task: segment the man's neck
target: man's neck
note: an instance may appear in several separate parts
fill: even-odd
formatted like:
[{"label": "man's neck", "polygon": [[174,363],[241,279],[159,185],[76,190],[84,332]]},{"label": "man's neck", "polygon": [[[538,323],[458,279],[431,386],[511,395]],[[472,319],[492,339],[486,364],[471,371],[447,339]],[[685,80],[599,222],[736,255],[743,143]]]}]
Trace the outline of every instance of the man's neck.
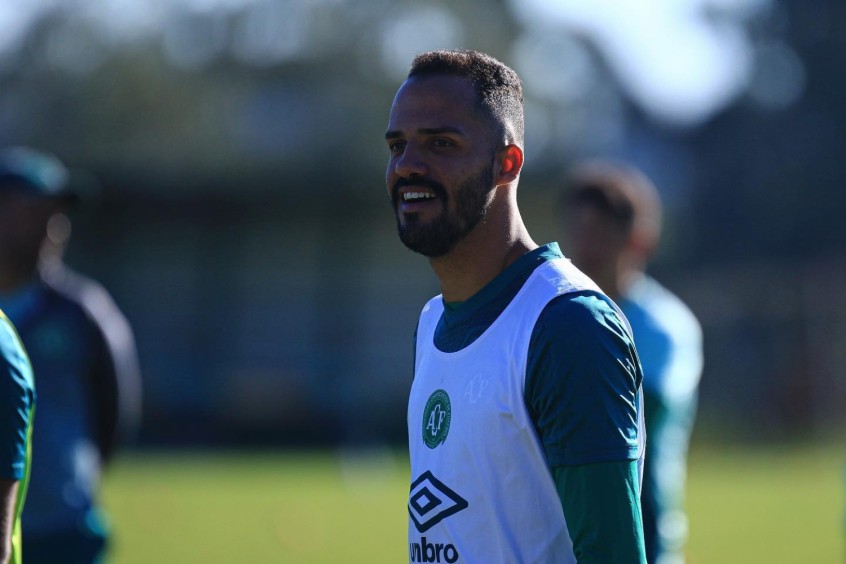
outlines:
[{"label": "man's neck", "polygon": [[615,276],[614,295],[609,296],[613,299],[616,300],[627,295],[632,285],[644,274],[645,268],[645,260],[633,255],[625,255],[620,259]]},{"label": "man's neck", "polygon": [[444,300],[450,302],[463,302],[470,298],[500,274],[522,255],[539,246],[532,240],[518,215],[510,224],[495,226],[491,222],[481,225],[461,241],[451,252],[444,256],[430,259],[430,263],[440,282]]}]

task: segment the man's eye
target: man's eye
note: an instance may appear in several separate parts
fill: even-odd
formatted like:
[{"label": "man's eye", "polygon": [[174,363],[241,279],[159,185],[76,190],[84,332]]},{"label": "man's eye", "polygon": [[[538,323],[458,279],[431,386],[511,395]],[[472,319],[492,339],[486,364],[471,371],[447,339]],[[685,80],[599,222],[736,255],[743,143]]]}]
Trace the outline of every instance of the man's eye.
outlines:
[{"label": "man's eye", "polygon": [[399,141],[395,141],[388,144],[389,151],[393,154],[398,154],[403,150],[405,143]]},{"label": "man's eye", "polygon": [[441,148],[446,147],[450,147],[454,145],[453,142],[447,139],[438,138],[433,140],[433,146]]}]

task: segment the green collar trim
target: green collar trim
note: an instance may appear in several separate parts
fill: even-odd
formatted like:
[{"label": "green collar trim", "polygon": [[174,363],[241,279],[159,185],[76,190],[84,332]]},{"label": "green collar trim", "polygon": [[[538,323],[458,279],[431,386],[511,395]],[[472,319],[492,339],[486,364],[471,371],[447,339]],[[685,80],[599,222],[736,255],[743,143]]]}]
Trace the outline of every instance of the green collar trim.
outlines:
[{"label": "green collar trim", "polygon": [[445,315],[449,317],[450,324],[459,323],[463,320],[474,315],[476,311],[498,297],[509,288],[519,289],[537,267],[551,259],[564,258],[557,242],[550,242],[524,254],[479,291],[464,302],[443,302],[445,310]]}]

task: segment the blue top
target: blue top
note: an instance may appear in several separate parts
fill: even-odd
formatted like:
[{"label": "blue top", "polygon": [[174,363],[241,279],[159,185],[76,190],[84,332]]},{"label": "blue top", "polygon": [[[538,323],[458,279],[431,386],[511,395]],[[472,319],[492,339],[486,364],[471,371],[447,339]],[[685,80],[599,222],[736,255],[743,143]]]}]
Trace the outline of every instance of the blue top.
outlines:
[{"label": "blue top", "polygon": [[642,275],[632,283],[619,303],[631,325],[644,370],[644,395],[646,411],[646,428],[649,439],[649,451],[644,464],[643,483],[641,498],[646,548],[649,561],[682,559],[687,532],[687,522],[683,509],[684,491],[688,445],[696,414],[696,396],[703,365],[702,330],[694,315],[681,300],[648,275]]},{"label": "blue top", "polygon": [[39,380],[39,408],[35,416],[32,450],[32,467],[26,505],[23,514],[24,537],[76,532],[87,537],[99,536],[102,525],[94,512],[102,462],[111,454],[120,424],[120,417],[128,413],[119,406],[130,400],[136,383],[125,386],[122,381],[138,379],[133,340],[125,320],[102,286],[60,267],[11,295],[0,296],[0,304],[17,327]]},{"label": "blue top", "polygon": [[33,374],[28,358],[15,330],[7,318],[0,311],[0,400],[2,404],[0,408],[0,478],[12,480],[23,480],[26,474],[28,430],[30,423],[30,416],[34,407],[35,395]]},{"label": "blue top", "polygon": [[702,330],[695,316],[680,299],[649,276],[643,274],[628,289],[625,295],[621,297],[619,304],[633,328],[637,348],[643,363],[644,377],[643,386],[645,392],[659,396],[672,403],[689,401],[696,393],[703,367]]}]

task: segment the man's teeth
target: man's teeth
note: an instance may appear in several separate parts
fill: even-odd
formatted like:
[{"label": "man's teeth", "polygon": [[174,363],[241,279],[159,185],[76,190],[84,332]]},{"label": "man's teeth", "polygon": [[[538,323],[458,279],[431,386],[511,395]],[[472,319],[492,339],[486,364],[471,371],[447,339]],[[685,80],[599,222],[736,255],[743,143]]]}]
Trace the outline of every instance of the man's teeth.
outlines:
[{"label": "man's teeth", "polygon": [[436,197],[434,194],[425,192],[408,192],[403,194],[403,200],[407,202],[412,201],[433,199]]}]

